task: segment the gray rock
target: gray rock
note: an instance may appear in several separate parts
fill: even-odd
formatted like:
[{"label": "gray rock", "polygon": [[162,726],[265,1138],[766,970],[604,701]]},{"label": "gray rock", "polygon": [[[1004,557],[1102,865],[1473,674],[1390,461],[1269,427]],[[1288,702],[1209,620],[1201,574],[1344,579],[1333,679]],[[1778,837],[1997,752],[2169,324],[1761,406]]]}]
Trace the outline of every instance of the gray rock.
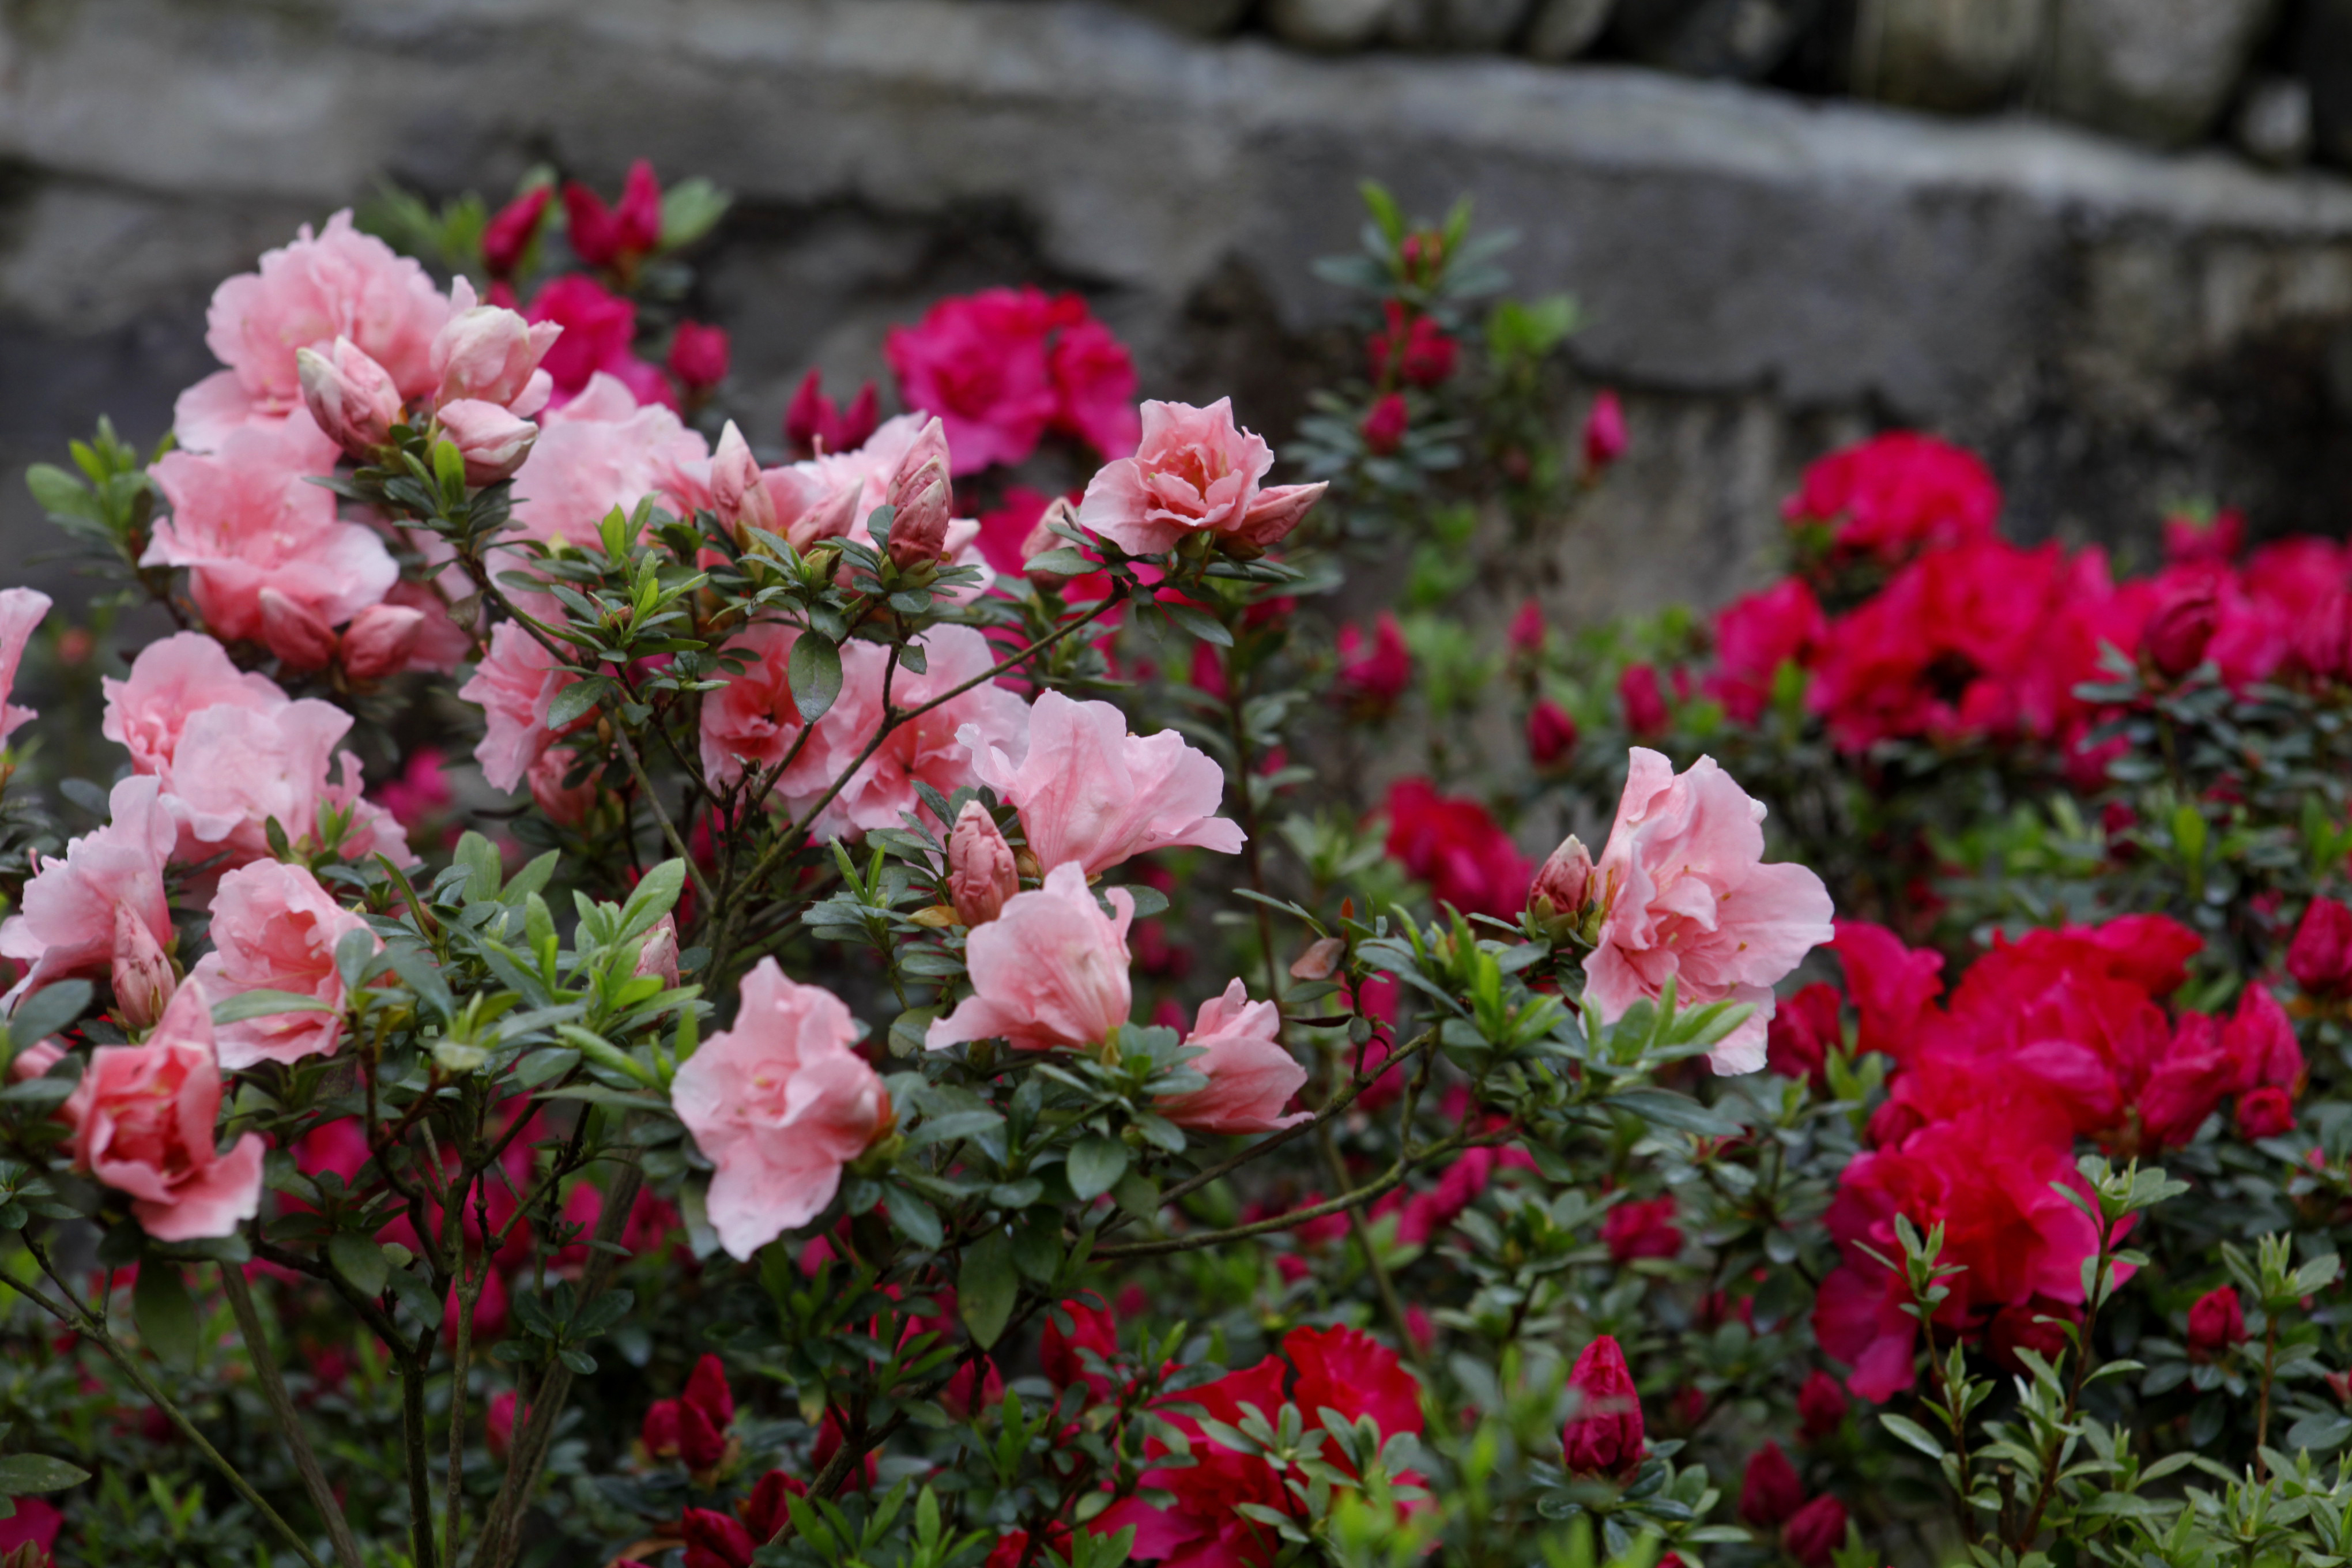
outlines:
[{"label": "gray rock", "polygon": [[1140,14],[1177,31],[1202,37],[1220,37],[1231,31],[1239,24],[1250,0],[1110,0],[1111,4]]},{"label": "gray rock", "polygon": [[1611,31],[1637,60],[1679,73],[1702,77],[1755,80],[1769,73],[1786,56],[1820,9],[1819,0],[1619,0]]},{"label": "gray rock", "polygon": [[1853,76],[1856,94],[1899,105],[1950,112],[1974,112],[1999,107],[2023,85],[2043,36],[2048,0],[1863,0],[1855,28]]},{"label": "gray rock", "polygon": [[1325,51],[1345,51],[1362,47],[1374,41],[1391,19],[1396,0],[1267,0],[1265,15],[1268,27],[1285,41],[1307,48]]},{"label": "gray rock", "polygon": [[1597,41],[1608,23],[1614,0],[1543,0],[1528,32],[1526,51],[1536,59],[1561,62],[1582,54]]},{"label": "gray rock", "polygon": [[2311,90],[2314,148],[2319,157],[2339,164],[2352,166],[2352,0],[2305,0],[2301,26],[2295,41],[2296,68]]},{"label": "gray rock", "polygon": [[2293,77],[2269,76],[2255,79],[2244,91],[2232,129],[2238,145],[2252,158],[2275,167],[2291,167],[2308,160],[2313,147],[2313,110],[2311,88],[2305,80]]},{"label": "gray rock", "polygon": [[2053,112],[2095,128],[2161,146],[2185,145],[2203,138],[2212,128],[2276,13],[2276,0],[2056,0],[2047,77],[2041,93]]},{"label": "gray rock", "polygon": [[1388,32],[1392,41],[1408,47],[1485,51],[1505,48],[1518,32],[1530,7],[1530,0],[1397,0]]}]

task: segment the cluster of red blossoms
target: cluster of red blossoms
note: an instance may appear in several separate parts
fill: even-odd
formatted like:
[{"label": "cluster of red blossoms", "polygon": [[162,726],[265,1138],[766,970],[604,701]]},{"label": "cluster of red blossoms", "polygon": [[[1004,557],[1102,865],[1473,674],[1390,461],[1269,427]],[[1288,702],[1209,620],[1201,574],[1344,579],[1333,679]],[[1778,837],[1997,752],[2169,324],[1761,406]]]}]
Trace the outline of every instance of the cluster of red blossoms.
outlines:
[{"label": "cluster of red blossoms", "polygon": [[[1840,922],[1834,948],[1844,965],[1858,1051],[1883,1053],[1894,1062],[1887,1097],[1869,1123],[1870,1147],[1846,1167],[1825,1222],[1841,1247],[1843,1265],[1822,1283],[1813,1321],[1822,1349],[1853,1368],[1849,1387],[1877,1402],[1912,1384],[1917,1322],[1906,1312],[1907,1284],[1885,1260],[1900,1257],[1896,1215],[1921,1229],[1944,1226],[1943,1262],[1964,1267],[1936,1315],[1939,1330],[1984,1339],[1995,1357],[2012,1361],[2019,1346],[2052,1354],[2064,1342],[2057,1323],[2079,1319],[2084,1262],[2100,1245],[2094,1222],[2055,1187],[2084,1188],[2073,1163],[2076,1139],[2089,1138],[2116,1156],[2150,1155],[2188,1143],[2225,1101],[2234,1100],[2238,1131],[2252,1139],[2290,1131],[2305,1065],[2286,1012],[2267,984],[2251,984],[2226,1017],[2167,1008],[2201,939],[2164,916],[2132,916],[2096,926],[2035,931],[1983,954],[1945,995],[1940,954],[1906,948],[1890,931],[1863,922]],[[1771,1066],[1790,1077],[1819,1077],[1826,1052],[1844,1040],[1840,994],[1818,984],[1791,997],[1771,1023]]]},{"label": "cluster of red blossoms", "polygon": [[[2096,717],[2074,689],[2100,678],[2106,647],[2137,655],[2152,676],[2176,681],[2209,659],[2231,686],[2298,675],[2323,682],[2346,679],[2352,642],[2352,557],[2336,542],[2299,538],[2243,553],[2243,521],[2227,512],[2207,523],[2178,519],[2167,526],[2168,564],[2156,576],[2116,583],[2104,550],[2019,546],[1996,535],[2000,491],[1976,456],[1927,436],[1895,432],[1834,453],[1814,464],[1784,508],[1808,557],[1798,574],[1725,607],[1716,621],[1717,666],[1703,688],[1736,720],[1752,723],[1768,704],[1779,668],[1792,661],[1806,673],[1806,701],[1840,748],[1855,752],[1891,738],[1948,743],[1991,739],[2042,742],[2083,766],[2080,743]],[[1868,591],[1843,610],[1831,611],[1859,584]]]}]

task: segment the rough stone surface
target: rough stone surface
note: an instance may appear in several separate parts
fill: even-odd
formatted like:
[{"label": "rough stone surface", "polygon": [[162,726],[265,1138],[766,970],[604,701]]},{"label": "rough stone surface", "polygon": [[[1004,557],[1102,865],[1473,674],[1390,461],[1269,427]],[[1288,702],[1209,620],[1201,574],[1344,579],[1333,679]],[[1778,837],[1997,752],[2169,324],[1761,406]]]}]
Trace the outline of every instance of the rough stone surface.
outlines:
[{"label": "rough stone surface", "polygon": [[1784,59],[1821,7],[1820,0],[1619,0],[1612,30],[1635,59],[1686,76],[1743,79],[1762,79]]},{"label": "rough stone surface", "polygon": [[1347,50],[1361,47],[1375,39],[1392,18],[1396,0],[1266,0],[1265,14],[1267,24],[1276,36],[1292,44],[1317,50]]},{"label": "rough stone surface", "polygon": [[2307,160],[2313,148],[2313,109],[2310,85],[2298,78],[2262,75],[2247,86],[2233,125],[2234,140],[2248,155],[2274,167],[2292,167]]},{"label": "rough stone surface", "polygon": [[1526,51],[1536,59],[1560,62],[1581,55],[1597,41],[1607,26],[1614,0],[1542,0],[1528,30]]},{"label": "rough stone surface", "polygon": [[2352,163],[2352,0],[2303,0],[2300,21],[2294,42],[2298,74],[2309,84],[2312,95],[2313,132],[2315,149],[2321,154],[2340,163]]},{"label": "rough stone surface", "polygon": [[2022,85],[2042,39],[2049,0],[1865,0],[1859,15],[1853,70],[1857,92],[1889,103],[1949,112],[1974,112],[2000,107]]},{"label": "rough stone surface", "polygon": [[[163,433],[172,394],[205,371],[201,310],[213,282],[387,175],[434,194],[503,190],[541,159],[610,188],[639,153],[667,174],[708,174],[741,200],[703,255],[696,309],[737,331],[729,411],[770,442],[793,383],[814,363],[835,384],[878,374],[881,331],[950,291],[1023,279],[1079,289],[1137,349],[1148,390],[1185,397],[1232,392],[1246,420],[1281,443],[1307,385],[1351,360],[1335,329],[1348,302],[1311,276],[1311,260],[1355,243],[1357,180],[1376,176],[1426,215],[1469,193],[1483,223],[1521,233],[1507,260],[1522,292],[1576,291],[1592,324],[1570,348],[1580,381],[1626,392],[1633,454],[1534,574],[1563,612],[1733,594],[1762,570],[1780,493],[1826,446],[1894,421],[1936,428],[1990,454],[2020,534],[2147,542],[2160,504],[2203,494],[2247,506],[2258,532],[2341,529],[2352,499],[2352,184],[2324,174],[2263,174],[2220,153],[2168,158],[2022,118],[1963,123],[1612,67],[1549,68],[1496,58],[1307,58],[1256,38],[1198,41],[1106,6],[960,0],[52,0],[0,13],[0,461],[47,459],[105,410],[141,441]],[[12,479],[0,488],[0,545],[20,562],[33,545],[28,503]]]},{"label": "rough stone surface", "polygon": [[2054,111],[2085,124],[2162,146],[2189,144],[2210,132],[2277,12],[2276,0],[2055,0],[2046,96]]},{"label": "rough stone surface", "polygon": [[1203,37],[1220,37],[1240,24],[1251,0],[1109,0],[1114,4],[1177,30]]},{"label": "rough stone surface", "polygon": [[1529,0],[1398,0],[1390,22],[1389,36],[1392,41],[1408,47],[1491,51],[1505,47],[1521,29],[1529,10]]}]

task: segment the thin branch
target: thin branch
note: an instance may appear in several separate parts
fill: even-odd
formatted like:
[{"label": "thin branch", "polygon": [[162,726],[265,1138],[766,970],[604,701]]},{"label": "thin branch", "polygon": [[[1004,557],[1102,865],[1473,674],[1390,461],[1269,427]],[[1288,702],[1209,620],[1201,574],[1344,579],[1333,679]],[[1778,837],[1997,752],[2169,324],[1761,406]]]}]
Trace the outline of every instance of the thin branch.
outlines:
[{"label": "thin branch", "polygon": [[325,1476],[309,1436],[289,1395],[242,1268],[226,1263],[220,1267],[221,1280],[267,1402],[278,1419],[301,1481],[324,1522],[332,1547],[342,1568],[364,1568],[360,1548],[343,1510]]}]

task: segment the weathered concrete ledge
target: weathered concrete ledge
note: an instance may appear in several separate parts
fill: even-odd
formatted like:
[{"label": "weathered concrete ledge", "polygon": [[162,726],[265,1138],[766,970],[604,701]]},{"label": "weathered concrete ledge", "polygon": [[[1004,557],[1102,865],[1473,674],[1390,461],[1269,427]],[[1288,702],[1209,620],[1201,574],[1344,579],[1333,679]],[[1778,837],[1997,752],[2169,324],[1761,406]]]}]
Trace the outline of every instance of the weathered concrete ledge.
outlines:
[{"label": "weathered concrete ledge", "polygon": [[[1381,177],[1425,211],[1469,192],[1486,222],[1520,231],[1509,262],[1522,290],[1578,292],[1592,322],[1573,351],[1580,370],[1633,391],[1638,461],[1587,535],[1612,568],[1593,604],[1734,586],[1770,531],[1769,500],[1822,441],[1882,419],[1926,423],[1986,446],[2011,488],[2021,527],[2127,537],[2161,500],[2205,492],[2251,503],[2259,530],[2329,525],[2352,497],[2343,432],[2352,380],[2352,182],[2323,174],[2268,175],[2218,153],[2170,158],[2029,120],[1954,121],[1606,67],[1559,69],[1483,58],[1304,57],[1249,38],[1204,43],[1097,6],[938,0],[48,0],[11,10],[0,37],[0,153],[20,170],[0,219],[0,344],[15,367],[0,403],[0,456],[88,419],[92,396],[150,411],[192,372],[204,290],[291,227],[393,177],[433,190],[496,189],[544,157],[611,183],[630,156],[719,180],[745,204],[707,258],[706,305],[739,326],[739,392],[763,426],[807,363],[855,374],[872,364],[879,326],[945,290],[1034,274],[1085,286],[1139,346],[1156,386],[1238,384],[1279,405],[1301,349],[1341,306],[1307,263],[1354,242],[1357,178]],[[1643,563],[1661,544],[1682,558],[1676,582]]]}]

